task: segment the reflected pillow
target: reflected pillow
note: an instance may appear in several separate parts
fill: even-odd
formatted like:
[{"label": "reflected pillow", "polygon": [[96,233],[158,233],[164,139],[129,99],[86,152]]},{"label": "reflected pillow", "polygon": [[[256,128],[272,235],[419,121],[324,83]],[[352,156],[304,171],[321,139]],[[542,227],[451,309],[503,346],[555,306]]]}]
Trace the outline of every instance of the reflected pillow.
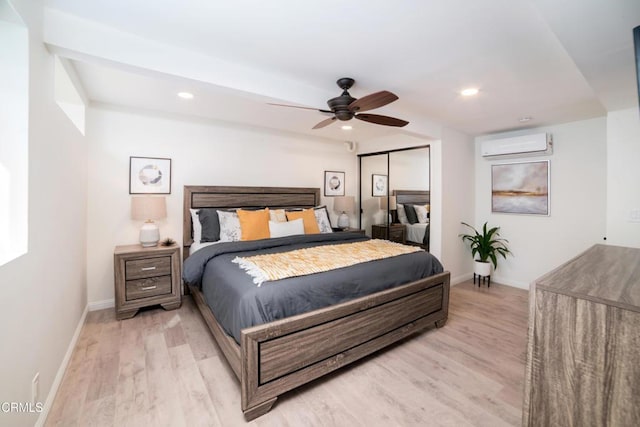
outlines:
[{"label": "reflected pillow", "polygon": [[398,221],[402,224],[409,224],[405,209],[403,204],[397,204],[397,211]]},{"label": "reflected pillow", "polygon": [[270,234],[272,238],[289,236],[294,235],[305,235],[304,227],[303,218],[298,219],[286,222],[279,222],[269,221],[269,228]]},{"label": "reflected pillow", "polygon": [[417,217],[419,223],[428,223],[429,221],[429,210],[428,205],[413,205],[414,208],[416,213]]},{"label": "reflected pillow", "polygon": [[415,209],[412,204],[404,204],[404,207],[408,221],[410,224],[414,224],[419,222],[418,219]]}]

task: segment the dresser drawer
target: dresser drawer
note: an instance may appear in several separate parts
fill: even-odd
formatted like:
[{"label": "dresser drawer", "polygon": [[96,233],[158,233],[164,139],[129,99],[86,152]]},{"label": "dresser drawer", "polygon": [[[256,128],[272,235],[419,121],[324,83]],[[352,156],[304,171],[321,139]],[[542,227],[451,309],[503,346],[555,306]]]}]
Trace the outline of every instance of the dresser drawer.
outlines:
[{"label": "dresser drawer", "polygon": [[127,301],[144,298],[163,295],[171,293],[171,275],[162,276],[135,280],[126,281],[125,290],[125,297]]},{"label": "dresser drawer", "polygon": [[140,279],[167,275],[171,274],[171,256],[164,256],[162,257],[158,257],[139,259],[128,260],[125,264],[125,280],[131,280]]}]

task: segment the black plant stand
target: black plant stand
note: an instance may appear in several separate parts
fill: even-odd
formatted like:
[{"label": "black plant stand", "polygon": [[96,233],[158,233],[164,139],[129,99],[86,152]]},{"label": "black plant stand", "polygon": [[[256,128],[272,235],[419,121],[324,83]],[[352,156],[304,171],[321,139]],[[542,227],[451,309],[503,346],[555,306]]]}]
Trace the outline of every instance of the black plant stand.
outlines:
[{"label": "black plant stand", "polygon": [[485,281],[487,282],[487,286],[490,287],[491,276],[490,275],[486,276],[484,276],[477,274],[474,271],[473,282],[475,286],[476,280],[476,276],[478,280],[478,285],[480,288],[481,284],[481,283],[485,283]]}]

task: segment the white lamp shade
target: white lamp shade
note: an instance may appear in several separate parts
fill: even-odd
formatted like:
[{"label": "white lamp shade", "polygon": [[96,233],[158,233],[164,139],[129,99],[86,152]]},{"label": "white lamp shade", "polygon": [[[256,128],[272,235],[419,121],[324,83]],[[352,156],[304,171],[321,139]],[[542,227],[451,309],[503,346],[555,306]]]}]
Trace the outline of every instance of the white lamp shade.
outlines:
[{"label": "white lamp shade", "polygon": [[131,206],[131,218],[135,220],[150,221],[166,218],[166,201],[165,197],[149,196],[138,196],[132,197]]},{"label": "white lamp shade", "polygon": [[391,210],[395,210],[397,209],[396,196],[382,196],[379,201],[380,209],[385,210],[387,209],[387,203],[388,205],[388,209]]},{"label": "white lamp shade", "polygon": [[354,196],[340,196],[338,197],[334,197],[334,211],[342,213],[349,213],[353,212],[354,208],[355,200]]}]

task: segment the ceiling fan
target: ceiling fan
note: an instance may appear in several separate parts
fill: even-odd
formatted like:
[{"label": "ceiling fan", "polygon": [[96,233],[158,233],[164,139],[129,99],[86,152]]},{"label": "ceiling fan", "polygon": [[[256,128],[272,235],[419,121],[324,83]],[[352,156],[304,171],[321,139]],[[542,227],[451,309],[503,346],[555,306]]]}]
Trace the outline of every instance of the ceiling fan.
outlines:
[{"label": "ceiling fan", "polygon": [[312,110],[332,114],[334,116],[320,122],[312,128],[317,129],[327,126],[337,120],[346,121],[350,120],[354,118],[376,124],[388,126],[401,127],[405,126],[410,122],[403,120],[383,115],[369,114],[362,114],[362,112],[372,110],[386,105],[398,99],[398,96],[388,91],[380,91],[363,97],[358,99],[352,97],[348,92],[355,82],[353,78],[339,78],[336,83],[343,91],[340,96],[330,99],[327,102],[330,110],[282,104],[268,103],[271,105]]}]

